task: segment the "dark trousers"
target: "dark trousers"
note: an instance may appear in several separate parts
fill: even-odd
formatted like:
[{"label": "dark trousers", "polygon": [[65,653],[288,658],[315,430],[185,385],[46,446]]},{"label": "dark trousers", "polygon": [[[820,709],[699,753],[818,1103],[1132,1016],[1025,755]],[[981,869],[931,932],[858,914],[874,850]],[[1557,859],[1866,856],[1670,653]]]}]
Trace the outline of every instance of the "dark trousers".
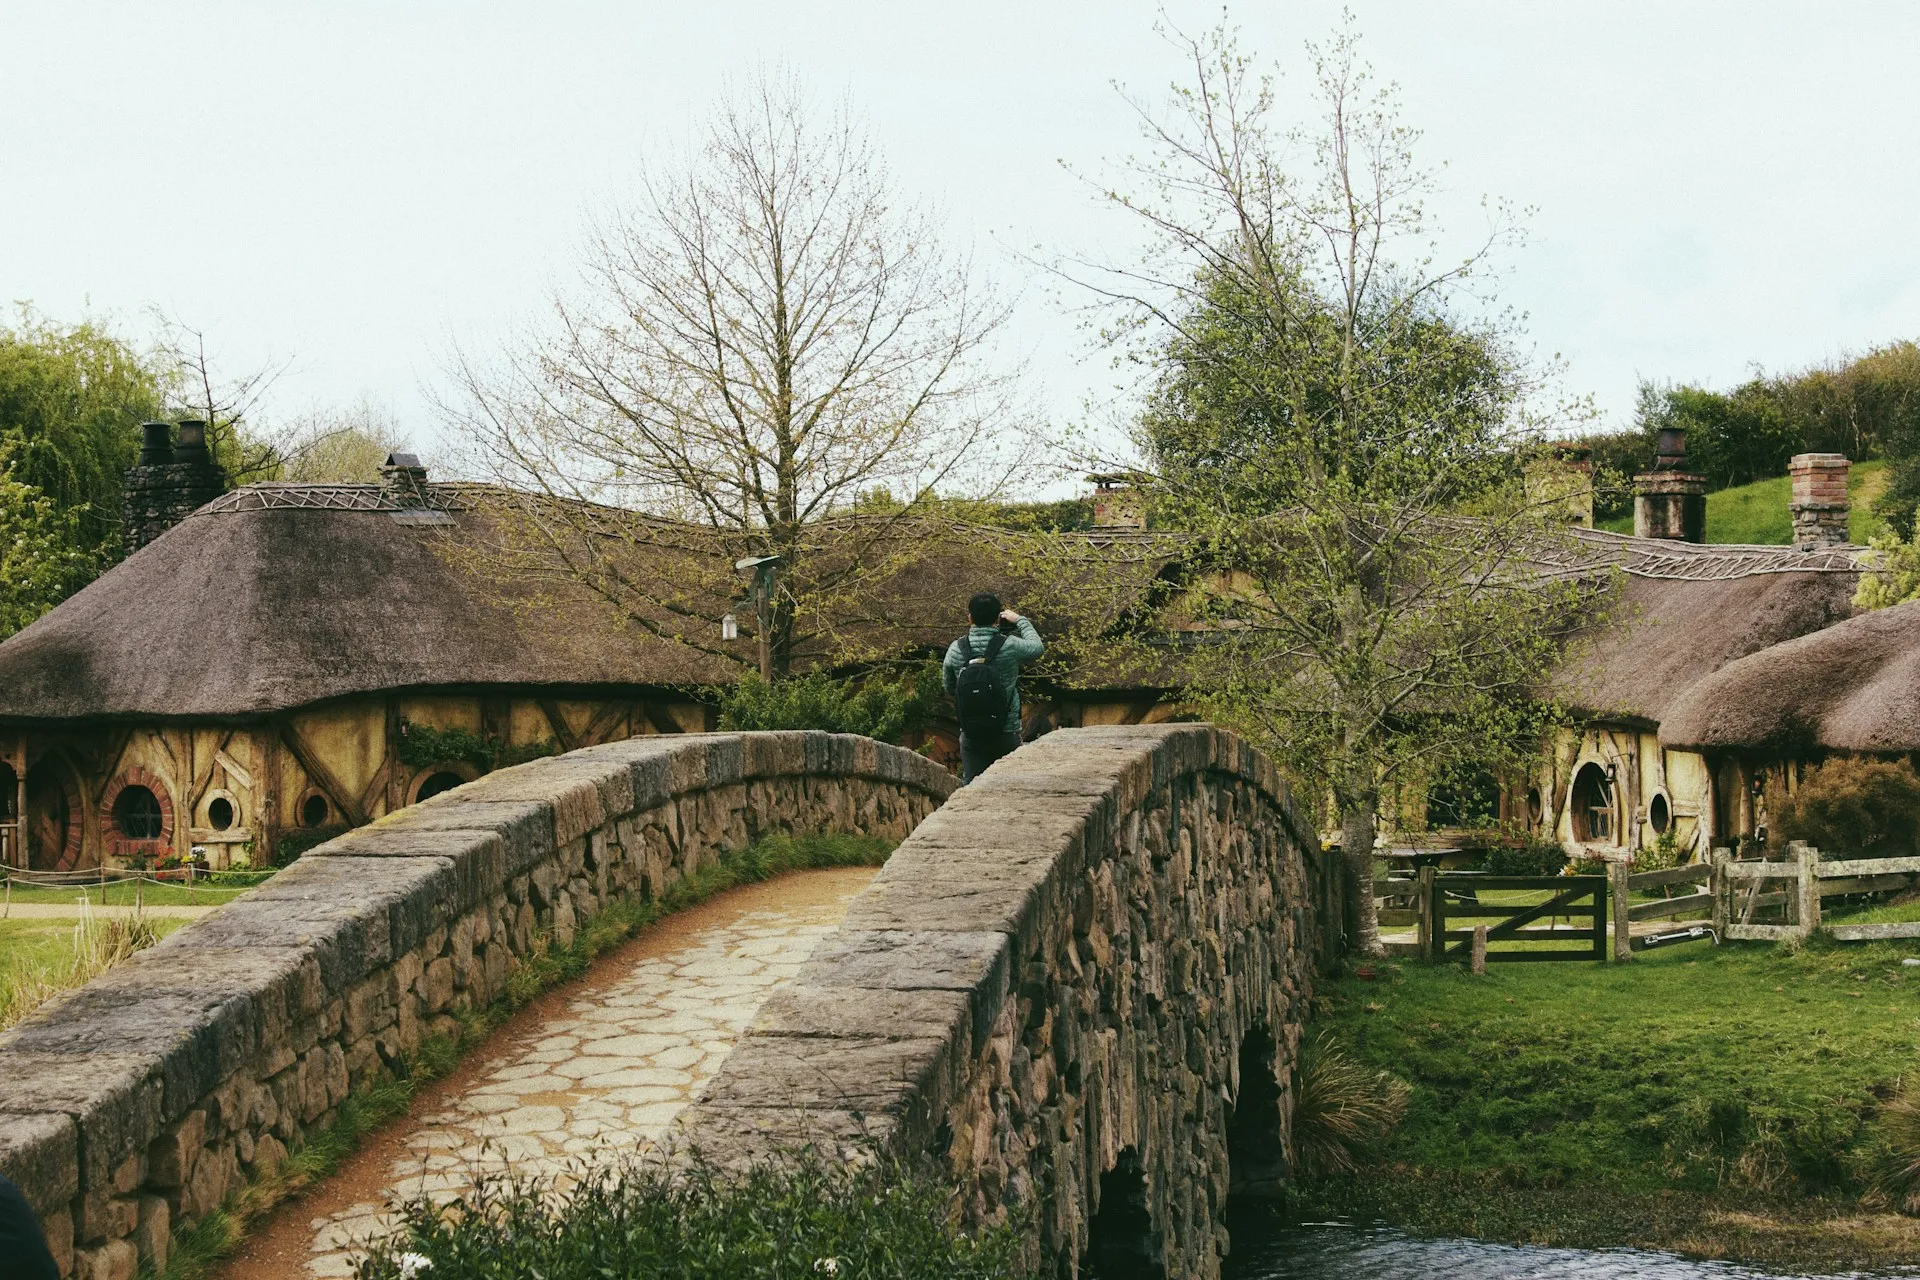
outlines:
[{"label": "dark trousers", "polygon": [[1006,731],[997,738],[989,738],[976,742],[973,736],[962,733],[960,739],[963,784],[972,781],[996,761],[1017,749],[1021,744],[1019,731]]}]

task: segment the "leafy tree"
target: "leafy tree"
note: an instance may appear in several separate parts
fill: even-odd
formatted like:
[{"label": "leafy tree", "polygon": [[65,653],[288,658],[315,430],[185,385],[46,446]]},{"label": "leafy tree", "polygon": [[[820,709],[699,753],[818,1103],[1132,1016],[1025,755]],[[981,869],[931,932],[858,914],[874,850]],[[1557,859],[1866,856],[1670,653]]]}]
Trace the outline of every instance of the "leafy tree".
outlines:
[{"label": "leafy tree", "polygon": [[1381,950],[1369,884],[1382,793],[1402,777],[1532,761],[1552,712],[1531,693],[1592,587],[1542,577],[1532,565],[1565,538],[1552,511],[1529,505],[1514,461],[1529,437],[1529,381],[1505,324],[1468,319],[1469,288],[1503,232],[1454,265],[1436,266],[1420,199],[1432,183],[1412,154],[1417,135],[1399,121],[1393,91],[1374,88],[1349,27],[1311,56],[1322,124],[1311,136],[1275,137],[1273,89],[1224,28],[1179,44],[1192,70],[1165,110],[1138,107],[1156,154],[1134,168],[1142,190],[1110,199],[1146,220],[1157,241],[1145,264],[1076,263],[1062,268],[1115,305],[1118,334],[1148,368],[1160,368],[1137,438],[1153,478],[1156,520],[1189,533],[1197,583],[1181,604],[1204,642],[1185,646],[1189,696],[1214,718],[1240,728],[1329,795],[1343,832],[1359,950]]},{"label": "leafy tree", "polygon": [[[747,666],[752,650],[722,643],[718,621],[741,586],[735,562],[779,556],[764,633],[756,636],[766,679],[785,677],[808,642],[834,643],[839,619],[875,577],[898,572],[896,525],[925,515],[917,498],[887,516],[834,522],[875,485],[917,495],[991,468],[990,436],[1007,417],[1004,380],[985,366],[1005,314],[963,262],[938,249],[934,219],[902,202],[860,124],[842,114],[821,120],[792,79],[762,78],[718,108],[698,156],[648,174],[639,203],[602,222],[589,243],[582,292],[554,300],[552,326],[492,370],[465,362],[455,372],[463,393],[450,411],[462,437],[476,442],[484,466],[506,485],[534,495],[515,510],[520,547],[601,594],[632,626]],[[619,572],[617,543],[640,551],[647,572]]]},{"label": "leafy tree", "polygon": [[19,631],[98,573],[99,553],[87,545],[80,509],[64,509],[38,489],[14,479],[11,465],[0,471],[0,639]]},{"label": "leafy tree", "polygon": [[31,488],[49,501],[67,540],[63,547],[104,567],[118,557],[124,471],[134,463],[140,444],[139,422],[159,416],[165,405],[164,367],[95,321],[61,326],[23,308],[14,327],[0,329],[0,444],[8,453],[10,483]]}]

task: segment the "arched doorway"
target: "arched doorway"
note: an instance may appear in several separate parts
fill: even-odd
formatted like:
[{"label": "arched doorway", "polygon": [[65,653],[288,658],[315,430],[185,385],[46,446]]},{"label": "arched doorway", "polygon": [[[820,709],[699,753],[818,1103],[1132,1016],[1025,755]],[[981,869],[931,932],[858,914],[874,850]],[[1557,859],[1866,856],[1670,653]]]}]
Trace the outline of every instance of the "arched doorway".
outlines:
[{"label": "arched doorway", "polygon": [[61,871],[76,869],[80,865],[82,841],[78,790],[68,771],[54,759],[46,759],[30,768],[27,779],[27,864],[31,869]]},{"label": "arched doorway", "polygon": [[1573,838],[1581,843],[1612,844],[1617,843],[1612,779],[1599,763],[1589,762],[1581,767],[1575,776],[1571,791],[1570,802]]}]

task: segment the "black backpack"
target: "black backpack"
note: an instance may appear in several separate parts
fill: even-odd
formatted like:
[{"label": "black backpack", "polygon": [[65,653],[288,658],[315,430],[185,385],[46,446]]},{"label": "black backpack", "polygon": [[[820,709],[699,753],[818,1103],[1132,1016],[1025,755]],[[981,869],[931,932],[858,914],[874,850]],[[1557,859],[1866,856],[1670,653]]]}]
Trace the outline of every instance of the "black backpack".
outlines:
[{"label": "black backpack", "polygon": [[989,641],[984,657],[972,657],[971,637],[963,637],[961,642],[970,658],[955,679],[954,696],[958,720],[962,733],[973,739],[996,738],[1004,733],[1009,704],[1008,692],[990,666],[1003,648],[1006,636],[998,633]]}]

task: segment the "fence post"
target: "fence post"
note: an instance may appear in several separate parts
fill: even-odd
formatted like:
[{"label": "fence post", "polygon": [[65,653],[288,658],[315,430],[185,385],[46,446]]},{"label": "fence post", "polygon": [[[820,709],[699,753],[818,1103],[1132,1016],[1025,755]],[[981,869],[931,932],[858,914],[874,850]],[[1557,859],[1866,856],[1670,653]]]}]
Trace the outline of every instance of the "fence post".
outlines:
[{"label": "fence post", "polygon": [[1595,885],[1592,895],[1593,907],[1592,927],[1593,931],[1592,946],[1592,959],[1597,962],[1605,962],[1607,954],[1606,928],[1607,924],[1609,895],[1606,890],[1606,885]]},{"label": "fence post", "polygon": [[1717,939],[1724,940],[1726,931],[1730,923],[1731,911],[1730,903],[1731,879],[1727,869],[1732,856],[1729,849],[1722,847],[1711,850],[1712,866],[1709,883],[1714,897],[1712,911],[1712,923]]},{"label": "fence post", "polygon": [[1417,911],[1418,948],[1421,958],[1432,961],[1439,957],[1434,941],[1434,885],[1435,871],[1432,866],[1420,867],[1418,872]]},{"label": "fence post", "polygon": [[1812,846],[1804,845],[1800,848],[1798,858],[1799,916],[1802,938],[1809,938],[1819,928],[1821,908],[1818,877],[1819,851]]},{"label": "fence post", "polygon": [[1474,926],[1469,964],[1470,972],[1475,975],[1484,975],[1486,971],[1487,957],[1487,925],[1482,924]]},{"label": "fence post", "polygon": [[1617,961],[1627,961],[1632,959],[1628,896],[1630,867],[1625,862],[1613,862],[1608,864],[1608,873],[1611,889],[1613,920],[1613,959]]}]

